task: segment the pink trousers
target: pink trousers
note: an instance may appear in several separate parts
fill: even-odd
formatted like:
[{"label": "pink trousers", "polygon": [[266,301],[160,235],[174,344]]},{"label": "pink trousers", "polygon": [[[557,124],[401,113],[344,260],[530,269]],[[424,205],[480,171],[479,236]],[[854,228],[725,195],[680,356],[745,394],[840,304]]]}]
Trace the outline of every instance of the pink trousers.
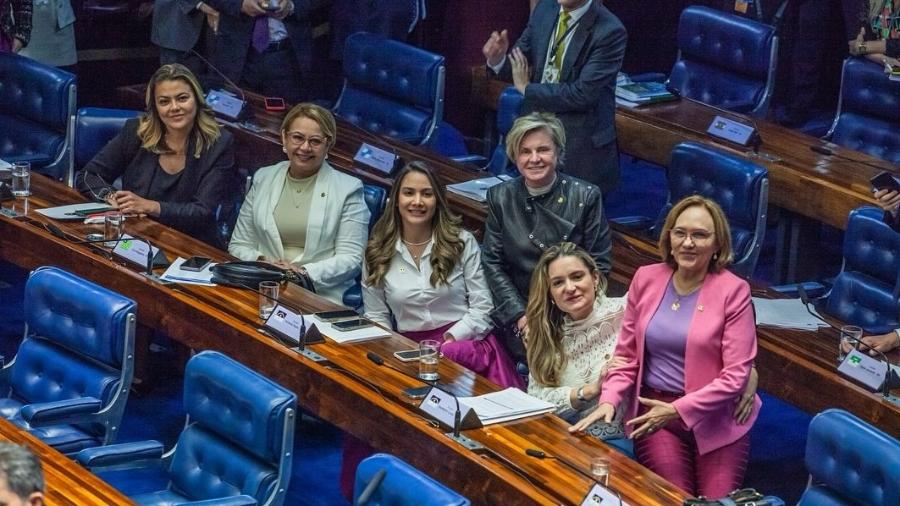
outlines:
[{"label": "pink trousers", "polygon": [[[524,390],[525,386],[522,377],[516,372],[515,365],[495,336],[491,332],[482,340],[469,340],[444,343],[440,349],[443,356],[483,376],[502,387],[516,387]],[[366,442],[345,433],[343,446],[340,485],[342,493],[351,502],[356,468],[363,459],[375,452]],[[403,333],[408,338],[417,342],[428,339],[443,341],[443,333],[453,325],[452,323],[436,329]]]},{"label": "pink trousers", "polygon": [[[701,495],[713,499],[722,498],[741,485],[748,464],[750,440],[748,433],[733,443],[703,455],[699,454],[693,434],[680,419],[669,422],[664,428],[650,435],[645,435],[635,439],[634,446],[635,455],[640,463],[682,489],[694,495]],[[644,388],[641,396],[668,402],[674,401],[678,396]],[[645,413],[649,409],[642,405],[639,414]]]}]

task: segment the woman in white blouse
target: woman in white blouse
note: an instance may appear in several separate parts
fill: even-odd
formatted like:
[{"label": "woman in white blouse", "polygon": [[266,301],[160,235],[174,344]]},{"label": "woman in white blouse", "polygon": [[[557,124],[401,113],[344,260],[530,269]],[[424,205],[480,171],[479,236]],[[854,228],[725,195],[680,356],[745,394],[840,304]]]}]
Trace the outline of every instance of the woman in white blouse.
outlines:
[{"label": "woman in white blouse", "polygon": [[266,261],[308,276],[319,294],[341,305],[343,293],[353,285],[359,273],[370,214],[363,200],[363,185],[359,179],[336,171],[326,160],[328,152],[335,143],[336,123],[330,111],[314,104],[300,103],[285,116],[281,129],[283,148],[289,160],[256,170],[251,188],[244,201],[228,249],[231,254],[243,260]]},{"label": "woman in white blouse", "polygon": [[390,207],[376,223],[366,249],[362,284],[366,317],[390,328],[393,316],[397,331],[414,340],[437,339],[443,342],[442,351],[443,355],[503,386],[524,387],[511,360],[491,332],[490,314],[493,305],[481,265],[480,248],[471,233],[462,229],[460,218],[451,214],[436,179],[427,167],[419,161],[405,166],[397,176],[389,197]]}]

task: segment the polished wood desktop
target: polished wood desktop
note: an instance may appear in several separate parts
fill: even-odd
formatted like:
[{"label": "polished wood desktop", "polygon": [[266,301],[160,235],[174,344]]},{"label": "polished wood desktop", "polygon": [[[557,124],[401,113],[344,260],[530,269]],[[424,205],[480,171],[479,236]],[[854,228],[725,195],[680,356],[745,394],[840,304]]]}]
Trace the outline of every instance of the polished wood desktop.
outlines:
[{"label": "polished wood desktop", "polygon": [[[49,264],[57,265],[133,298],[138,304],[138,322],[156,328],[196,350],[215,349],[227,354],[297,392],[301,406],[380,449],[397,455],[480,504],[579,504],[592,482],[555,459],[539,460],[524,455],[525,449],[536,448],[569,461],[587,474],[590,456],[607,456],[611,461],[611,485],[632,505],[680,504],[686,495],[636,462],[592,438],[569,436],[564,420],[548,415],[465,431],[465,435],[485,445],[489,451],[475,453],[461,447],[423,417],[401,390],[422,384],[387,367],[377,367],[365,357],[372,350],[397,367],[414,375],[416,365],[399,363],[391,353],[414,345],[400,335],[356,345],[317,344],[310,347],[330,360],[325,364],[312,362],[258,331],[261,323],[257,316],[258,295],[248,290],[225,287],[165,285],[142,276],[140,267],[109,258],[102,249],[70,243],[48,233],[42,225],[48,221],[34,209],[82,200],[75,190],[35,174],[32,179],[33,197],[2,204],[24,215],[14,218],[0,216],[0,257],[27,269]],[[128,219],[124,230],[161,246],[169,258],[201,255],[224,261],[228,255],[149,219]],[[458,395],[482,394],[497,387],[488,381],[444,359],[440,367],[441,383]],[[334,309],[334,305],[291,284],[282,293],[283,300],[306,311]],[[76,222],[55,223],[77,240],[103,227]]]},{"label": "polished wood desktop", "polygon": [[45,479],[45,498],[47,506],[102,506],[135,504],[129,499],[86,469],[30,434],[18,428],[0,416],[0,440],[13,443],[27,447],[40,459]]}]

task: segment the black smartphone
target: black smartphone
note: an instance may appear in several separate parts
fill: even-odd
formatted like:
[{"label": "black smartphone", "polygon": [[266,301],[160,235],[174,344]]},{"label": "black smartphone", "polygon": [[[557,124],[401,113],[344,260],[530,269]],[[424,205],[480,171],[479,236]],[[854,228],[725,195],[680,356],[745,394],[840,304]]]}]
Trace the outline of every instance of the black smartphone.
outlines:
[{"label": "black smartphone", "polygon": [[402,362],[408,362],[415,361],[419,359],[421,354],[419,349],[412,349],[410,350],[405,350],[394,352],[393,356]]},{"label": "black smartphone", "polygon": [[869,180],[876,190],[889,190],[900,191],[900,179],[892,174],[885,171],[884,170]]},{"label": "black smartphone", "polygon": [[348,331],[355,330],[375,325],[374,323],[367,319],[363,318],[357,318],[355,319],[335,322],[331,324],[334,328],[343,331]]},{"label": "black smartphone", "polygon": [[179,268],[182,270],[196,272],[201,271],[209,265],[212,259],[205,257],[193,256],[186,260]]},{"label": "black smartphone", "polygon": [[337,311],[332,311],[318,312],[313,314],[323,321],[332,322],[349,318],[359,319],[359,315],[356,311],[350,310],[339,310]]}]

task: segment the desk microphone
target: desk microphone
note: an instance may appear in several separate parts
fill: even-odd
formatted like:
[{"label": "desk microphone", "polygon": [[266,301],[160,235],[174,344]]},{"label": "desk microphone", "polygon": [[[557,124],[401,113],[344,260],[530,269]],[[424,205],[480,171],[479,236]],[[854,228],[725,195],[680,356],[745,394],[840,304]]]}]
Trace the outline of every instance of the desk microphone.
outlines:
[{"label": "desk microphone", "polygon": [[[244,111],[246,100],[245,92],[214,65],[201,55],[195,50],[191,48],[192,53],[223,79],[225,83],[237,90],[240,94],[239,104],[229,104],[228,101],[238,100],[231,97],[223,96],[218,97],[218,101],[222,101],[224,104],[218,104],[212,103],[208,104],[213,110],[234,120],[238,120]],[[215,92],[214,89],[207,94]]]},{"label": "desk microphone", "polygon": [[[540,460],[549,459],[554,459],[568,467],[580,475],[597,484],[597,478],[585,472],[574,464],[566,459],[558,456],[549,455],[540,450],[532,448],[525,449],[525,454],[529,456]],[[605,488],[615,493],[621,506],[623,504],[621,495],[618,490],[611,487],[607,484]]]},{"label": "desk microphone", "polygon": [[149,278],[156,280],[158,279],[153,272],[153,261],[154,259],[152,243],[148,240],[137,237],[127,237],[121,236],[115,239],[75,240],[57,226],[51,223],[44,223],[44,228],[50,232],[51,234],[72,244],[82,244],[113,243],[113,247],[124,240],[131,240],[144,243],[148,246],[147,261],[145,267],[144,275]]},{"label": "desk microphone", "polygon": [[[306,344],[313,344],[325,341],[314,324],[308,329],[302,309],[290,303],[288,303],[279,297],[273,297],[251,286],[241,283],[241,286],[262,296],[274,302],[278,305],[284,306],[290,309],[300,316],[301,320],[301,326],[298,338],[297,353],[310,359],[315,362],[323,362],[329,359],[313,351],[306,348]],[[293,343],[283,341],[279,335],[272,336],[290,348]],[[308,334],[314,334],[311,341],[308,337]],[[275,333],[266,333],[270,335]]]},{"label": "desk microphone", "polygon": [[[859,350],[859,344],[870,350],[870,352],[874,351],[887,366],[884,381],[882,387],[882,395],[884,399],[890,398],[890,389],[893,384],[900,380],[893,370],[891,362],[885,354],[879,350],[861,340],[849,335],[847,337],[856,343]],[[807,311],[815,318],[825,323],[832,328],[840,332],[840,328],[832,324],[811,310],[810,305],[810,300],[806,291],[802,284],[798,284],[797,289],[800,299]]]}]

